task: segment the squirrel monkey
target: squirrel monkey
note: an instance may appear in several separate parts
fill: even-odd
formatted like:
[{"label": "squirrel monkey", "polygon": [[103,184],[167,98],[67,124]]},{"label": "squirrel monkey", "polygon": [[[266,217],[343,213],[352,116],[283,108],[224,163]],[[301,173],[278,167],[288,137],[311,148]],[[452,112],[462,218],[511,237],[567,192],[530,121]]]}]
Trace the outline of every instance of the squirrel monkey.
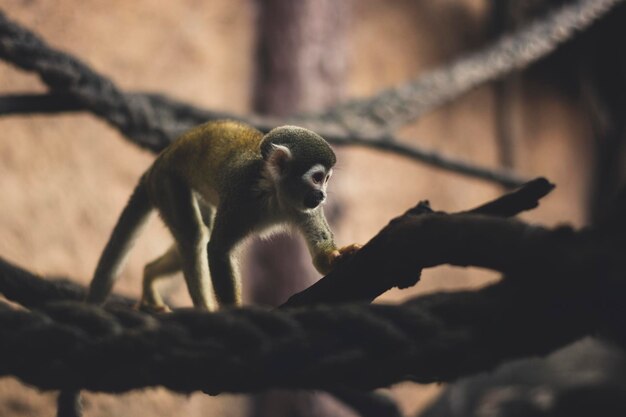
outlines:
[{"label": "squirrel monkey", "polygon": [[216,309],[214,297],[219,305],[241,305],[241,286],[234,251],[244,238],[252,233],[259,233],[278,225],[295,226],[304,235],[316,269],[323,274],[328,273],[338,259],[359,250],[358,244],[337,248],[322,209],[326,194],[326,187],[336,160],[334,152],[323,138],[308,129],[292,126],[277,127],[265,135],[250,126],[232,121],[212,121],[194,128],[185,133],[163,151],[141,178],[121,215],[101,256],[89,289],[87,301],[101,304],[108,295],[137,234],[151,211],[157,209],[176,242],[164,255],[147,265],[145,270],[141,308],[159,311],[167,309],[153,285],[158,277],[182,269],[194,306],[210,310]]}]

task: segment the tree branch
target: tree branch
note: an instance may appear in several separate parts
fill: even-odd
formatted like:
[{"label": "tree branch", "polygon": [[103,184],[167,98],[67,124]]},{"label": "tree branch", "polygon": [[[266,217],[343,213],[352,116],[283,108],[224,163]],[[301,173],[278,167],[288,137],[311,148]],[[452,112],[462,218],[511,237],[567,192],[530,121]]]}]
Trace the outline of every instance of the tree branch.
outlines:
[{"label": "tree branch", "polygon": [[[530,258],[539,256],[543,260],[551,251],[545,252],[544,244],[550,246],[553,242],[547,229],[527,225],[523,223],[499,218],[513,216],[538,205],[538,200],[550,192],[554,186],[542,177],[528,183],[519,189],[469,211],[448,215],[444,213],[433,213],[427,203],[421,203],[401,216],[394,219],[374,237],[353,257],[307,289],[291,297],[282,307],[309,305],[321,300],[325,303],[338,303],[360,301],[371,301],[393,287],[405,288],[414,285],[418,282],[422,268],[445,264],[461,266],[471,265],[493,269],[505,273],[528,267],[526,255]],[[519,234],[527,235],[525,240],[514,239]],[[560,231],[555,238],[562,236]],[[469,256],[473,263],[468,263]]]}]

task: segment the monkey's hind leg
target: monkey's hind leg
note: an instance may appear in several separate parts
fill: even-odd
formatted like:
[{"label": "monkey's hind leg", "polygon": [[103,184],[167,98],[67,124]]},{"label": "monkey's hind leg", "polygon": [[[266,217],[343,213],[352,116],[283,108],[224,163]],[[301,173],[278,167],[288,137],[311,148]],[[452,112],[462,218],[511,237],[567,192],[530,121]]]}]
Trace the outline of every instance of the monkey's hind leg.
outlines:
[{"label": "monkey's hind leg", "polygon": [[[165,253],[158,258],[147,264],[144,268],[142,297],[139,305],[139,309],[150,312],[166,312],[170,311],[169,307],[165,304],[159,292],[156,287],[156,283],[165,277],[170,276],[182,270],[182,260],[177,245],[174,243]],[[212,226],[214,211],[211,206],[198,200],[199,207],[203,222],[209,231]]]},{"label": "monkey's hind leg", "polygon": [[156,287],[156,282],[160,279],[173,274],[181,270],[182,264],[177,246],[174,243],[163,255],[149,263],[144,267],[143,284],[143,290],[139,308],[142,310],[152,312],[166,312],[170,310],[164,302]]},{"label": "monkey's hind leg", "polygon": [[212,284],[210,280],[206,247],[208,240],[208,232],[203,220],[198,200],[191,189],[179,178],[169,173],[157,179],[158,190],[155,194],[155,204],[163,219],[175,238],[186,283],[192,300],[195,307],[203,308],[211,311],[215,309]]}]

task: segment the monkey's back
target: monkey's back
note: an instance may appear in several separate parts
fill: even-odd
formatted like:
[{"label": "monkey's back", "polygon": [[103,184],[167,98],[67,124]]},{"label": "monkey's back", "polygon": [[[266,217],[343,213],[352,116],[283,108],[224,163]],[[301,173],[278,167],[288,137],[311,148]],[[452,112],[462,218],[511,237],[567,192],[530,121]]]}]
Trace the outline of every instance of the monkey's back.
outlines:
[{"label": "monkey's back", "polygon": [[235,121],[221,120],[208,122],[193,128],[184,133],[163,151],[156,159],[150,171],[166,171],[177,175],[212,204],[217,204],[218,196],[226,192],[228,184],[246,182],[244,178],[237,178],[247,174],[250,167],[260,160],[260,144],[264,135],[258,130],[248,125]]}]

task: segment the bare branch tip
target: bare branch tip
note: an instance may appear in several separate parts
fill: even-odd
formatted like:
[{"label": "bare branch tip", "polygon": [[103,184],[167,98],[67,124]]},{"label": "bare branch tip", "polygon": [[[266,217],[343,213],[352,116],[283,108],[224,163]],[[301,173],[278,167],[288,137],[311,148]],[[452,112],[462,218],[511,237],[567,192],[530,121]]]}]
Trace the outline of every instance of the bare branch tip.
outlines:
[{"label": "bare branch tip", "polygon": [[421,200],[417,205],[409,209],[405,214],[406,215],[419,215],[428,213],[432,213],[433,211],[428,200]]}]

